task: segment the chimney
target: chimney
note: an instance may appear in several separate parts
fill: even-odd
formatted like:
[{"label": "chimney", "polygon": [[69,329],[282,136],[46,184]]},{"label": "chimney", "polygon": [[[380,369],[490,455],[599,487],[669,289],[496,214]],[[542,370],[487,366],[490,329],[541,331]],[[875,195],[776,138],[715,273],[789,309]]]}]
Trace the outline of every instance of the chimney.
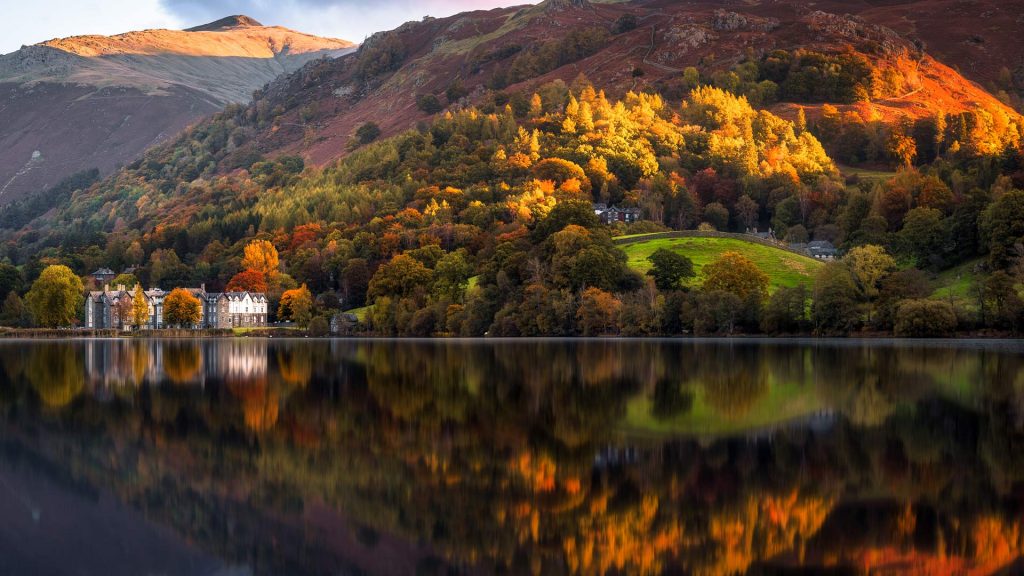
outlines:
[{"label": "chimney", "polygon": [[120,284],[117,286],[117,290],[121,292],[122,292],[126,291],[126,287],[124,284]]},{"label": "chimney", "polygon": [[109,284],[104,284],[104,292],[109,292]]},{"label": "chimney", "polygon": [[205,287],[205,283],[202,283],[200,287],[200,290],[204,293],[206,292]]}]

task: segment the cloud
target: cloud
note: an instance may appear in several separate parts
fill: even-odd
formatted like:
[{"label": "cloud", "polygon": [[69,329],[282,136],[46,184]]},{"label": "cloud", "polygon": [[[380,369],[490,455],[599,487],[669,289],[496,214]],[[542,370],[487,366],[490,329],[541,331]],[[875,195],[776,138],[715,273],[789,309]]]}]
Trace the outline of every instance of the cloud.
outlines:
[{"label": "cloud", "polygon": [[359,42],[376,31],[392,29],[409,20],[418,20],[427,15],[441,17],[468,10],[485,9],[524,3],[523,0],[160,0],[163,9],[190,26],[203,24],[229,15],[242,14],[252,17],[266,25],[280,25],[313,34],[346,39]]},{"label": "cloud", "polygon": [[37,0],[3,2],[2,19],[5,24],[0,39],[0,54],[12,52],[24,45],[34,44],[55,38],[77,35],[94,34],[110,35],[135,30],[150,28],[179,28],[182,22],[158,0]]}]

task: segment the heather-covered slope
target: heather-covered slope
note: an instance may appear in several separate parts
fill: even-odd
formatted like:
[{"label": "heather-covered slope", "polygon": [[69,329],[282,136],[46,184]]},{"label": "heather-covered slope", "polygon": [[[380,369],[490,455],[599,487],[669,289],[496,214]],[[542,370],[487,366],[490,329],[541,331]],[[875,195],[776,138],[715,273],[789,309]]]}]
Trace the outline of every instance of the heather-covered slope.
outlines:
[{"label": "heather-covered slope", "polygon": [[349,42],[312,36],[278,27],[265,27],[246,17],[231,17],[205,27],[200,31],[148,30],[109,37],[85,36],[51,40],[0,57],[0,204],[41,193],[72,173],[95,167],[105,174],[137,157],[145,149],[176,134],[191,123],[224,107],[227,103],[248,101],[253,90],[313,59],[339,55],[352,48]]}]

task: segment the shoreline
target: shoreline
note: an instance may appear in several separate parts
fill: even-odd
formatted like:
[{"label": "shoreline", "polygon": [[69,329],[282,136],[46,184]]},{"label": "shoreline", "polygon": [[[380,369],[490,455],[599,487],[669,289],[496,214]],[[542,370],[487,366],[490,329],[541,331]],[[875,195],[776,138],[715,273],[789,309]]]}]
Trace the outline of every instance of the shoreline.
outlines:
[{"label": "shoreline", "polygon": [[440,342],[611,342],[675,341],[682,342],[791,343],[840,342],[861,343],[868,342],[881,344],[963,342],[1024,343],[1024,339],[1011,333],[983,332],[965,333],[947,337],[921,338],[896,337],[890,334],[871,332],[836,335],[793,334],[781,335],[748,334],[714,335],[623,336],[619,335],[591,336],[470,337],[450,336],[417,337],[380,335],[371,333],[311,335],[306,331],[293,328],[252,329],[237,333],[227,330],[149,330],[142,332],[125,332],[113,330],[55,329],[0,329],[0,341],[35,340],[194,340],[267,339],[374,341]]}]

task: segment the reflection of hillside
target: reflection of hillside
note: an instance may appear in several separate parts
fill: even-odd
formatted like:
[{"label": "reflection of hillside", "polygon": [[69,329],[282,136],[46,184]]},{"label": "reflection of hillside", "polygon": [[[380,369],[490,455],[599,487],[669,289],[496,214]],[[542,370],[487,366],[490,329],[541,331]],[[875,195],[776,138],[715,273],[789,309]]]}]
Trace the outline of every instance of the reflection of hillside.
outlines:
[{"label": "reflection of hillside", "polygon": [[[934,352],[782,347],[753,350],[674,343],[491,344],[350,342],[318,343],[252,341],[211,343],[175,351],[161,344],[164,367],[171,357],[191,374],[197,349],[207,386],[144,386],[100,403],[84,394],[68,409],[45,408],[49,421],[33,412],[40,376],[29,355],[0,369],[0,428],[90,486],[109,487],[121,498],[235,562],[274,557],[275,562],[256,573],[328,572],[353,556],[372,555],[382,536],[426,544],[449,563],[508,573],[658,573],[728,574],[767,565],[885,567],[907,560],[970,571],[1004,564],[1020,555],[1021,533],[1011,505],[1024,479],[1024,438],[1003,382],[985,376],[1010,373],[1022,363],[1017,355],[944,351],[973,368],[970,402],[962,402],[924,374]],[[826,428],[792,424],[764,437],[623,440],[618,428],[633,397],[665,393],[666,382],[678,383],[680,392],[709,385],[727,388],[710,407],[737,419],[749,418],[778,386],[812,390],[847,414],[868,382],[881,399],[872,419],[838,417]],[[75,347],[48,344],[46,356],[75,371]],[[336,549],[340,536],[328,527],[343,524],[359,534],[359,543]],[[696,403],[671,415],[683,419],[702,407]],[[242,518],[246,528],[236,537],[228,527]],[[253,525],[266,526],[266,533],[248,532]]]}]

